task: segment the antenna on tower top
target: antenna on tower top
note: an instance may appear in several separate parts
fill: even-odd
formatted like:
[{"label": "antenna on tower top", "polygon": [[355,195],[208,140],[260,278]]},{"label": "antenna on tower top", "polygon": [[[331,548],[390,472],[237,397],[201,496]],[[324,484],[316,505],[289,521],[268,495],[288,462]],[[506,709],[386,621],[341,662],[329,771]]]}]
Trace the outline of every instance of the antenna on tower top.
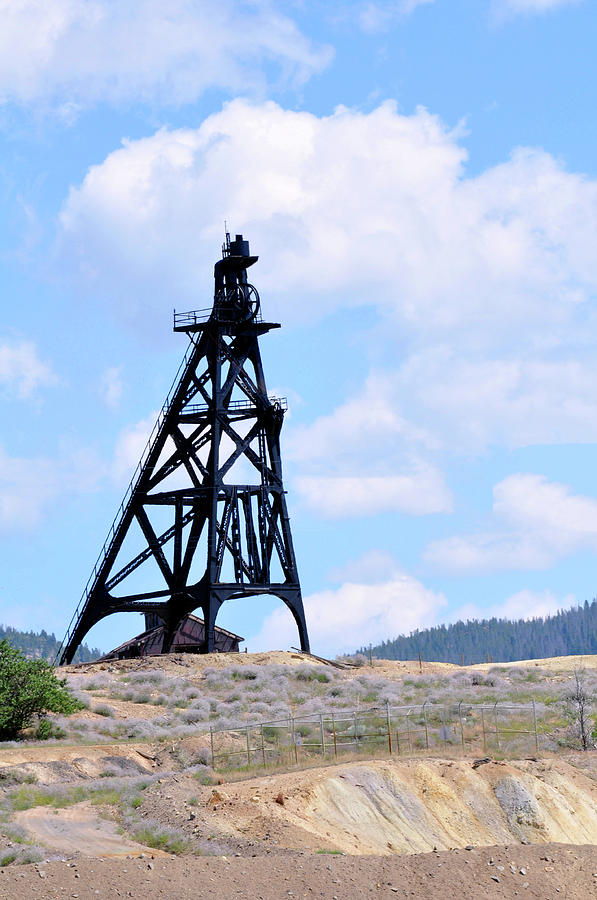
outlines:
[{"label": "antenna on tower top", "polygon": [[224,220],[225,232],[225,241],[222,247],[222,257],[224,258],[230,255],[230,234],[227,228],[227,222],[228,221]]}]

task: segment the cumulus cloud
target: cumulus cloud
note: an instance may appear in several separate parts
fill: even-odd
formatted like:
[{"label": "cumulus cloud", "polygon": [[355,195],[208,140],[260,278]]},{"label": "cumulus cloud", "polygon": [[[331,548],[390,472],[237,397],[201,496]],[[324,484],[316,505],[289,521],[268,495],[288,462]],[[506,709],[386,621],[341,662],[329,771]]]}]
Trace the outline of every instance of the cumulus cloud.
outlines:
[{"label": "cumulus cloud", "polygon": [[29,398],[41,388],[56,384],[58,379],[50,366],[39,358],[35,342],[24,340],[16,342],[3,341],[0,345],[0,384],[8,393],[13,394],[21,398]]},{"label": "cumulus cloud", "polygon": [[367,114],[343,108],[325,117],[236,100],[194,129],[162,130],[147,139],[127,142],[90,171],[64,202],[60,218],[59,259],[79,287],[113,299],[115,315],[161,327],[175,295],[179,304],[207,305],[212,292],[211,270],[225,218],[248,236],[261,259],[255,275],[268,316],[280,316],[286,324],[311,322],[347,306],[370,306],[374,345],[393,362],[374,371],[352,397],[308,426],[286,430],[286,456],[297,462],[304,498],[311,506],[319,502],[321,478],[330,478],[326,515],[350,513],[352,491],[362,510],[413,508],[410,498],[421,488],[420,511],[449,510],[449,498],[436,459],[439,449],[478,453],[489,446],[597,440],[597,368],[587,336],[596,330],[593,299],[597,291],[597,181],[570,172],[544,151],[521,148],[503,163],[469,178],[461,137],[424,109],[406,117],[389,101]]},{"label": "cumulus cloud", "polygon": [[121,313],[142,298],[162,308],[164,293],[196,301],[198,286],[211,286],[203,274],[211,268],[225,217],[239,231],[248,229],[255,251],[261,253],[259,285],[275,295],[266,306],[273,313],[283,306],[286,319],[306,319],[349,304],[370,305],[411,333],[458,333],[465,324],[467,335],[509,335],[516,343],[519,326],[532,320],[539,329],[535,341],[572,321],[597,286],[597,263],[593,249],[597,233],[597,183],[566,171],[547,152],[519,148],[508,161],[473,177],[465,177],[466,150],[438,118],[421,109],[411,116],[400,115],[391,101],[368,113],[341,108],[329,117],[284,110],[272,102],[255,106],[239,99],[205,120],[198,129],[162,130],[150,138],[129,142],[89,170],[82,184],[72,189],[60,216],[64,265],[71,255],[86,286],[116,296]]},{"label": "cumulus cloud", "polygon": [[378,374],[377,381],[386,381],[386,387],[382,402],[395,411],[401,409],[404,420],[410,420],[410,435],[425,434],[424,429],[431,430],[439,446],[478,452],[490,445],[527,446],[535,444],[581,443],[597,441],[597,366],[590,355],[583,359],[583,349],[572,342],[570,347],[553,349],[544,347],[529,350],[517,358],[488,353],[484,357],[475,350],[466,354],[445,345],[429,346],[411,355],[397,370]]},{"label": "cumulus cloud", "polygon": [[114,481],[119,484],[126,484],[131,478],[139,463],[144,452],[157,420],[158,412],[154,411],[145,418],[123,428],[117,437],[111,467],[111,474]]},{"label": "cumulus cloud", "polygon": [[509,619],[514,622],[520,619],[536,619],[554,615],[561,609],[569,609],[576,604],[576,597],[572,594],[567,594],[563,597],[559,597],[550,590],[540,591],[533,591],[525,589],[512,594],[500,603],[496,603],[489,607],[483,608],[472,606],[462,607],[450,616],[450,620],[485,619]]},{"label": "cumulus cloud", "polygon": [[392,399],[392,380],[381,376],[371,375],[362,390],[328,415],[320,417],[309,425],[290,429],[286,437],[286,458],[298,463],[301,474],[295,479],[293,488],[309,508],[329,518],[342,518],[375,514],[393,511],[421,515],[451,511],[452,498],[440,471],[410,448],[427,446],[431,439],[424,430],[415,428],[405,421],[399,411],[399,404]]},{"label": "cumulus cloud", "polygon": [[208,87],[246,93],[266,87],[265,68],[274,64],[281,80],[301,83],[329,62],[331,50],[314,47],[291,20],[263,0],[222,0],[216,4],[206,4],[198,0],[172,0],[167,4],[150,0],[88,0],[84,3],[73,0],[6,0],[2,5],[2,28],[0,32],[0,102],[31,103],[69,97],[68,105],[59,107],[66,121],[77,113],[79,107],[97,102],[156,101],[171,105],[193,101]]},{"label": "cumulus cloud", "polygon": [[[344,652],[349,652],[369,643],[377,643],[390,637],[436,623],[447,601],[443,595],[428,589],[419,580],[395,568],[388,582],[374,584],[346,582],[336,589],[322,591],[304,598],[304,602],[312,649],[317,653],[331,656]],[[297,638],[295,622],[282,605],[266,618],[259,633],[247,641],[252,650],[285,648],[296,645]]]},{"label": "cumulus cloud", "polygon": [[422,515],[450,511],[452,506],[451,496],[440,473],[430,467],[419,465],[418,469],[408,474],[380,476],[301,476],[294,482],[298,493],[310,508],[329,518],[359,517],[394,511],[417,515]]},{"label": "cumulus cloud", "polygon": [[495,485],[493,511],[498,529],[486,533],[456,536],[430,543],[424,553],[427,561],[444,570],[460,573],[510,569],[540,569],[549,567],[559,559],[583,549],[597,549],[597,500],[573,493],[567,485],[548,481],[543,475],[519,474],[512,475]]}]

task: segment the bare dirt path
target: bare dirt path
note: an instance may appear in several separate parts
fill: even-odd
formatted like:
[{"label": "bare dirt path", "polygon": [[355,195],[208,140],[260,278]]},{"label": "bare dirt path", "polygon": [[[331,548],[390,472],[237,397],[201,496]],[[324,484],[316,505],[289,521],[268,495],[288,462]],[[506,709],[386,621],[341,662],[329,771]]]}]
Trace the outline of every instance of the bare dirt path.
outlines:
[{"label": "bare dirt path", "polygon": [[200,858],[108,860],[79,860],[74,864],[59,862],[15,868],[0,869],[0,900],[51,900],[58,897],[92,900],[120,897],[138,900],[204,900],[208,898],[249,900],[285,900],[289,898],[324,898],[328,900],[351,900],[404,897],[426,900],[479,900],[520,897],[532,900],[587,900],[597,893],[597,848],[551,844],[542,846],[493,847],[400,857],[356,857],[299,855],[293,858],[263,857],[248,859],[204,857]]},{"label": "bare dirt path", "polygon": [[124,857],[144,853],[165,856],[161,851],[156,851],[129,839],[118,833],[116,822],[99,816],[96,808],[86,802],[63,809],[53,809],[46,807],[38,807],[19,812],[15,816],[15,821],[27,830],[35,841],[57,852],[70,856],[80,854],[85,857]]}]

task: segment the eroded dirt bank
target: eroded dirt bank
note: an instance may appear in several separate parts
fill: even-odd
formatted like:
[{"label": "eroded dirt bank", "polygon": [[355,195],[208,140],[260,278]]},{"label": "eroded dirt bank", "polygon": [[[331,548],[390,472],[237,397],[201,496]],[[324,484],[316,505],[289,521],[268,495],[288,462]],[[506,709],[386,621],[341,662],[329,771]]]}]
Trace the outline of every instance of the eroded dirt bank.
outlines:
[{"label": "eroded dirt bank", "polygon": [[243,898],[254,900],[283,900],[287,898],[325,898],[329,900],[355,900],[362,897],[381,898],[409,897],[421,900],[451,900],[519,897],[546,900],[585,900],[594,896],[597,889],[597,848],[552,844],[541,846],[518,846],[465,850],[400,857],[351,857],[300,855],[290,858],[202,858],[107,860],[79,860],[74,865],[62,862],[0,870],[0,900],[49,900],[60,897],[88,900],[123,897],[139,900],[203,900],[209,898]]},{"label": "eroded dirt bank", "polygon": [[[300,852],[339,852],[350,855],[405,855],[462,847],[548,843],[597,844],[597,756],[576,753],[566,758],[478,763],[470,759],[372,760],[264,776],[213,786],[201,785],[191,773],[162,775],[139,794],[139,822],[158,823],[183,835],[190,851],[249,856],[273,854],[279,856]],[[16,822],[27,829],[32,839],[52,851],[97,857],[118,851],[113,821],[106,833],[109,818],[85,801],[60,812],[47,806],[16,814]],[[103,849],[95,844],[101,839],[108,842]]]},{"label": "eroded dirt bank", "polygon": [[472,760],[378,760],[261,777],[211,788],[200,787],[183,773],[154,783],[144,792],[141,814],[155,817],[165,824],[183,830],[192,841],[212,837],[225,852],[246,855],[287,852],[292,850],[335,851],[353,855],[413,854],[456,847],[527,843],[564,842],[575,844],[597,844],[597,758],[581,754],[564,759],[491,762],[475,767]]}]

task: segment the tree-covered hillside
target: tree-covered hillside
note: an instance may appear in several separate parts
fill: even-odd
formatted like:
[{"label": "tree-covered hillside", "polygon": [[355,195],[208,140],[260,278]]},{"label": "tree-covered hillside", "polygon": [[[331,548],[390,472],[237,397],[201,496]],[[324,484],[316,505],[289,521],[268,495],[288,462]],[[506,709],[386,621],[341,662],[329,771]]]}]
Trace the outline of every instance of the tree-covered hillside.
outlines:
[{"label": "tree-covered hillside", "polygon": [[[58,651],[60,643],[53,633],[49,634],[43,629],[40,633],[20,631],[11,627],[0,626],[0,640],[7,639],[11,644],[19,649],[29,658],[42,658],[53,662]],[[75,663],[82,662],[87,662],[97,658],[102,655],[102,651],[96,648],[91,649],[84,643],[78,649],[73,660]]]},{"label": "tree-covered hillside", "polygon": [[[377,658],[397,660],[416,659],[419,653],[424,660],[433,661],[472,664],[492,659],[499,662],[568,655],[597,654],[597,599],[589,603],[548,617],[514,621],[502,619],[477,620],[437,626],[385,641],[380,645],[372,648],[372,655]],[[369,653],[369,648],[361,648],[360,653]]]}]

